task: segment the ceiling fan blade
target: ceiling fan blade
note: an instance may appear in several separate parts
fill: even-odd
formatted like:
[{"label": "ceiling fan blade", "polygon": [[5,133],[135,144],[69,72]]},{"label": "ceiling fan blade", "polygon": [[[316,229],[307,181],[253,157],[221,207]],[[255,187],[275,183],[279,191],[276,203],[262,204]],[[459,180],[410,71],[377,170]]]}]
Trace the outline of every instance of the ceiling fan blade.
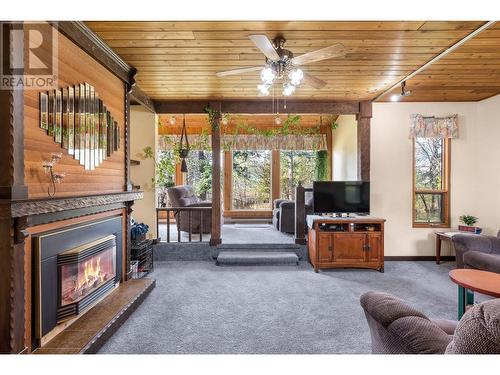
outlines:
[{"label": "ceiling fan blade", "polygon": [[303,81],[304,79],[304,83],[316,89],[320,89],[326,86],[327,82],[325,82],[325,81],[315,77],[305,72],[304,71],[304,76]]},{"label": "ceiling fan blade", "polygon": [[267,58],[275,61],[280,59],[280,57],[276,51],[273,45],[266,35],[249,35],[249,37],[253,42],[261,51]]},{"label": "ceiling fan blade", "polygon": [[341,44],[336,44],[331,46],[330,46],[295,57],[291,60],[294,65],[302,65],[324,60],[344,55],[344,46]]},{"label": "ceiling fan blade", "polygon": [[261,70],[264,68],[261,66],[257,67],[254,67],[242,68],[217,72],[216,71],[216,76],[219,77],[223,77],[232,75],[243,74],[248,72],[252,72]]}]

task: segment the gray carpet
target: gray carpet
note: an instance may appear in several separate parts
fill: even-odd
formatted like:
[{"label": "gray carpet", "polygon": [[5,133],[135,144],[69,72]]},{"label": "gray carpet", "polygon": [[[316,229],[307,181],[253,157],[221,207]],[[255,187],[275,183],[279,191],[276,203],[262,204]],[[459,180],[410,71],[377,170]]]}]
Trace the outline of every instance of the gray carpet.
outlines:
[{"label": "gray carpet", "polygon": [[157,286],[148,298],[103,347],[99,353],[125,353],[129,354],[152,353],[228,353],[265,354],[296,353],[370,353],[370,336],[363,312],[359,305],[359,295],[370,290],[386,291],[404,299],[431,317],[454,319],[456,315],[457,286],[448,279],[448,272],[455,263],[444,263],[438,266],[433,262],[386,262],[384,273],[368,270],[332,270],[315,274],[308,263],[302,262],[300,266],[218,267],[211,262],[162,262],[155,265],[156,271],[151,275],[157,279]]}]

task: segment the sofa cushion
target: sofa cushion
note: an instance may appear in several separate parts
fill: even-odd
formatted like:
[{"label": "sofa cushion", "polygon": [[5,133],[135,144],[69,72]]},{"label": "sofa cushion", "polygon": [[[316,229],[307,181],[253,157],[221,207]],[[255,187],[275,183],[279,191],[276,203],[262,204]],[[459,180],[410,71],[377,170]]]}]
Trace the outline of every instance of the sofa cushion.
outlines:
[{"label": "sofa cushion", "polygon": [[463,258],[465,267],[488,271],[491,272],[500,273],[500,255],[484,253],[476,251],[469,251],[464,254]]},{"label": "sofa cushion", "polygon": [[409,306],[403,301],[387,293],[373,292],[367,292],[361,296],[360,303],[364,310],[378,322],[382,325],[386,327],[397,319],[408,316],[413,316],[428,319],[426,316],[419,311]]},{"label": "sofa cushion", "polygon": [[406,348],[405,353],[412,354],[443,354],[452,339],[452,336],[443,331],[440,327],[428,319],[417,316],[406,316],[396,320],[387,328],[390,333],[399,339],[399,343]]},{"label": "sofa cushion", "polygon": [[474,306],[466,312],[460,321],[457,327],[452,341],[448,346],[446,350],[446,354],[500,354],[500,299],[493,299]]}]

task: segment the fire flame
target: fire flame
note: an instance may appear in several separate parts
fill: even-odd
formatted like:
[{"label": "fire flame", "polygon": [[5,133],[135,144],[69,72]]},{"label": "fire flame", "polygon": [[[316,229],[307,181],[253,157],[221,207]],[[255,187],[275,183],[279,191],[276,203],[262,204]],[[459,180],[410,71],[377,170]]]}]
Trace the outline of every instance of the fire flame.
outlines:
[{"label": "fire flame", "polygon": [[95,257],[84,263],[84,270],[83,274],[80,274],[78,281],[78,290],[87,285],[95,283],[96,281],[103,282],[105,278],[105,273],[101,269],[101,257]]}]

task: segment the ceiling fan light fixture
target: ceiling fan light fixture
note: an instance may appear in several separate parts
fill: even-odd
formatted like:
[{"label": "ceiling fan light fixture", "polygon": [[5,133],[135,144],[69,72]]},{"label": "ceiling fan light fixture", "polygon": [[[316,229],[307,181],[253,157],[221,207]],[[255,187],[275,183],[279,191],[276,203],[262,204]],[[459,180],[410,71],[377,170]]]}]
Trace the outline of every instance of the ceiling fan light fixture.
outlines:
[{"label": "ceiling fan light fixture", "polygon": [[259,84],[261,85],[257,85],[257,87],[261,95],[268,96],[270,93],[269,88],[270,90],[271,84]]},{"label": "ceiling fan light fixture", "polygon": [[295,91],[296,87],[295,85],[290,82],[288,82],[284,84],[283,89],[283,95],[285,96],[289,96]]},{"label": "ceiling fan light fixture", "polygon": [[300,68],[296,68],[296,69],[291,70],[288,77],[289,77],[291,84],[293,84],[295,86],[301,85],[300,84],[304,76],[303,72]]},{"label": "ceiling fan light fixture", "polygon": [[261,79],[264,84],[271,85],[275,79],[276,77],[276,75],[274,71],[271,67],[265,67],[261,72]]}]

